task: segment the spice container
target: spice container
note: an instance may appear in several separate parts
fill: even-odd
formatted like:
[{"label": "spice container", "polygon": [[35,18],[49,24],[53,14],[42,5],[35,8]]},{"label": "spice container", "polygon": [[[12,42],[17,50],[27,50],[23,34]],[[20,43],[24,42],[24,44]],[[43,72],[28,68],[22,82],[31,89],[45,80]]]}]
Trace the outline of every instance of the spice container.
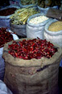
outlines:
[{"label": "spice container", "polygon": [[18,35],[23,37],[26,36],[26,27],[27,19],[32,15],[39,13],[39,10],[37,10],[37,7],[31,8],[33,7],[25,7],[27,8],[23,8],[19,9],[16,11],[15,12],[10,18],[11,19],[10,23],[10,27],[12,31],[16,33]]},{"label": "spice container", "polygon": [[18,40],[18,37],[14,34],[10,33],[12,31],[10,30],[5,29],[7,28],[1,27],[0,28],[0,80],[3,80],[4,78],[4,74],[5,70],[4,72],[5,68],[5,63],[3,58],[2,57],[4,45],[5,44],[10,41],[17,39],[16,38],[16,36]]},{"label": "spice container", "polygon": [[59,21],[55,19],[47,23],[45,27],[44,38],[48,40],[48,41],[52,41],[51,42],[56,44],[61,47],[62,47],[62,21]]},{"label": "spice container", "polygon": [[17,6],[10,6],[12,5],[8,6],[0,10],[0,27],[5,27],[10,28],[10,16],[14,13],[16,9],[21,8]]},{"label": "spice container", "polygon": [[20,7],[26,7],[33,6],[31,7],[37,6],[38,2],[38,0],[20,0]]},{"label": "spice container", "polygon": [[[50,94],[58,94],[58,74],[59,64],[62,57],[62,49],[60,48],[58,48],[49,42],[45,41],[47,40],[42,40],[38,38],[39,39],[20,39],[15,42],[10,42],[5,45],[3,53],[3,57],[5,61],[5,75],[4,80],[5,84],[10,88],[8,89],[11,89],[14,94],[46,94],[46,93],[48,94],[52,93]],[[52,57],[48,58],[45,57],[40,57],[40,51],[41,53],[40,48],[44,53],[41,54],[44,54],[45,55],[50,50],[52,53],[53,51],[54,55]],[[32,58],[33,55],[32,51],[33,53],[35,50],[35,57],[37,57],[38,56],[41,58]],[[38,55],[36,56],[36,51],[39,50]],[[32,57],[28,59],[27,60],[27,56]],[[52,49],[57,49],[56,52],[54,53],[54,52],[55,50]],[[38,44],[39,42],[39,45],[43,45],[42,46],[38,46]],[[28,55],[26,51],[26,50],[28,50]],[[47,51],[46,49],[45,49],[47,47],[48,49]],[[18,53],[21,51],[22,51],[22,53]],[[46,50],[46,52],[45,54],[45,50]],[[27,43],[28,41],[28,45]],[[8,48],[9,46],[9,50]],[[29,50],[28,48],[29,46]],[[14,54],[13,52],[14,50]],[[32,55],[30,55],[31,53]]]},{"label": "spice container", "polygon": [[45,25],[50,19],[44,15],[40,13],[38,14],[36,14],[29,17],[27,21],[26,30],[27,38],[37,38],[38,37],[42,39],[44,38],[44,29]]},{"label": "spice container", "polygon": [[50,0],[38,0],[38,6],[37,6],[40,11],[45,14],[47,14],[48,10],[51,8],[59,9],[58,8],[58,7],[59,6],[55,5],[55,0],[54,1]]}]

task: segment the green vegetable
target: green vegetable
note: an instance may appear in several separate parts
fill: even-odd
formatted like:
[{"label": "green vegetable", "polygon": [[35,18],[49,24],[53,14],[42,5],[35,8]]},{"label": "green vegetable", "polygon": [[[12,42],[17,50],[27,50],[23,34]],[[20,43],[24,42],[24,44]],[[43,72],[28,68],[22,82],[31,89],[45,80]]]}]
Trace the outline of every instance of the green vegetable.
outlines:
[{"label": "green vegetable", "polygon": [[18,24],[16,25],[21,24],[26,24],[28,17],[35,14],[39,13],[39,11],[38,11],[34,8],[26,7],[28,8],[23,8],[16,10],[14,14],[9,18],[12,19],[12,24]]},{"label": "green vegetable", "polygon": [[39,1],[37,0],[21,0],[21,4],[24,5],[35,4]]}]

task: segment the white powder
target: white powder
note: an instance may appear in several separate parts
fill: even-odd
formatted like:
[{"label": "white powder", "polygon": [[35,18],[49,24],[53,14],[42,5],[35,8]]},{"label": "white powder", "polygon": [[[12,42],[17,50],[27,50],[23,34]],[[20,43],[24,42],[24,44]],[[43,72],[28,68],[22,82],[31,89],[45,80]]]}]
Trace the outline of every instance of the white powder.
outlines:
[{"label": "white powder", "polygon": [[48,19],[48,17],[44,16],[40,16],[33,18],[28,22],[32,24],[37,24],[42,22]]}]

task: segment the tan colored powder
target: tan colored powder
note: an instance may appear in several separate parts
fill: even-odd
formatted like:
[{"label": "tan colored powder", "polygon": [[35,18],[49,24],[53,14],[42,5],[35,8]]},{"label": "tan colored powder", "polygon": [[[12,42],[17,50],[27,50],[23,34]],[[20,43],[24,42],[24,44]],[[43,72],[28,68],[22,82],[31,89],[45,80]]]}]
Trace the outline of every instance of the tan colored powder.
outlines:
[{"label": "tan colored powder", "polygon": [[62,30],[62,21],[57,21],[53,23],[49,26],[48,30],[54,32],[56,32]]}]

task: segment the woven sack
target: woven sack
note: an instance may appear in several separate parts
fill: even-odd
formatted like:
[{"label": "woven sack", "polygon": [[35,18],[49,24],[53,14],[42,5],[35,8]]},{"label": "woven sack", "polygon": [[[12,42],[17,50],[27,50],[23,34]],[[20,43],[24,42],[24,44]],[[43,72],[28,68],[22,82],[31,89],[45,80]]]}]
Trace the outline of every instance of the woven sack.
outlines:
[{"label": "woven sack", "polygon": [[5,74],[4,81],[11,91],[15,94],[58,94],[58,71],[59,65],[62,55],[62,53],[61,48],[58,48],[58,52],[57,52],[49,59],[48,59],[44,57],[43,57],[40,59],[22,60],[24,59],[15,58],[8,53],[8,44],[11,44],[11,42],[8,43],[4,46],[3,57],[5,61]]}]

